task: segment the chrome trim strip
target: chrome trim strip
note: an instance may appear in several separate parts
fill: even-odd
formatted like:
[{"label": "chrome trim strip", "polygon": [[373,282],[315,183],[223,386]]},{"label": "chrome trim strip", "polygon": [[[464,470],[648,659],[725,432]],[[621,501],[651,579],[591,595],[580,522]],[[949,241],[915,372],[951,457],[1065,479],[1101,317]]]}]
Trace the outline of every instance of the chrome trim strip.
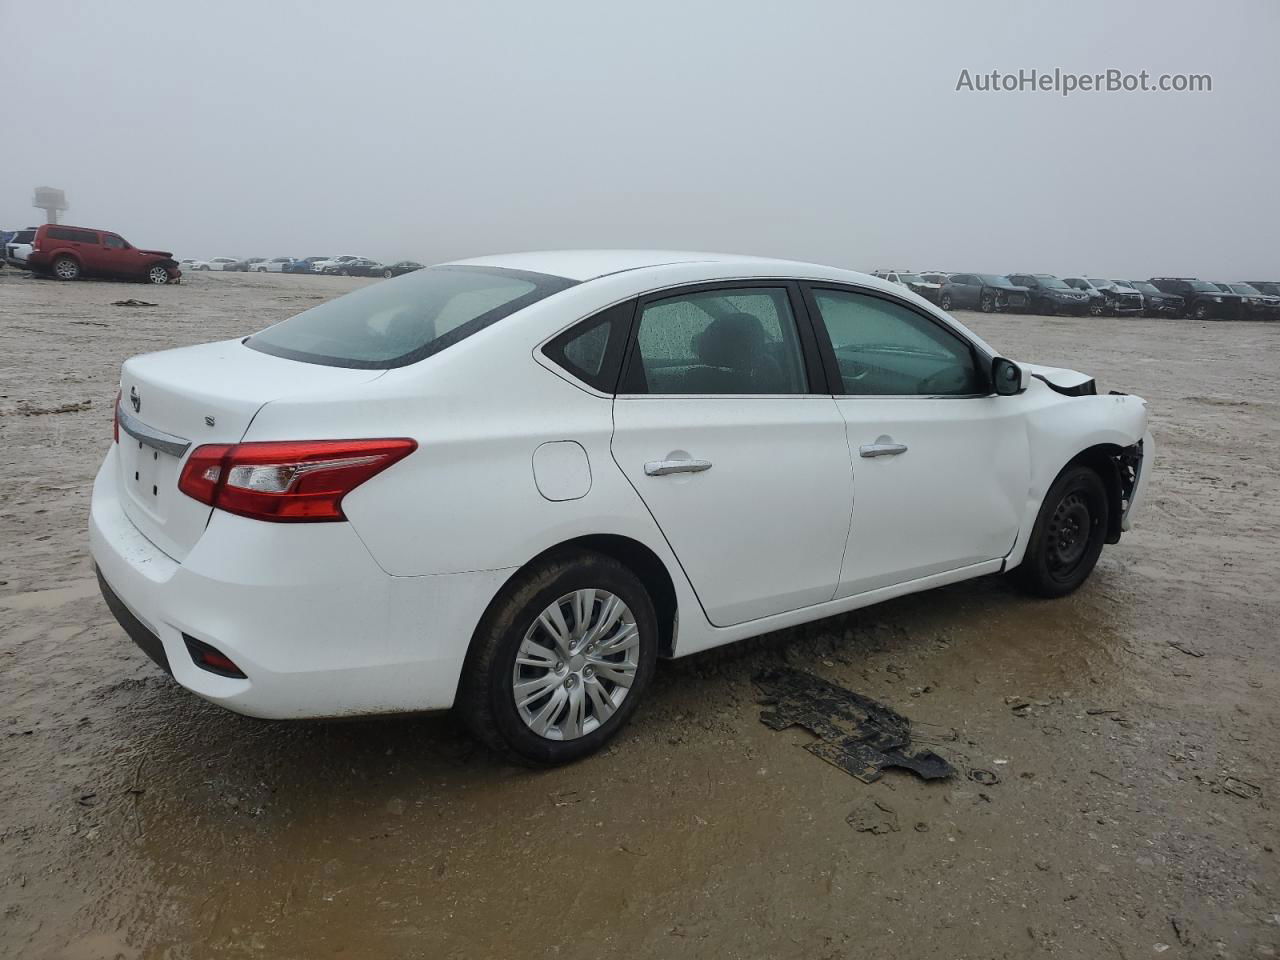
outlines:
[{"label": "chrome trim strip", "polygon": [[160,451],[179,458],[183,456],[191,446],[191,441],[151,428],[140,420],[126,412],[123,407],[118,405],[117,414],[119,425],[122,430],[139,441]]}]

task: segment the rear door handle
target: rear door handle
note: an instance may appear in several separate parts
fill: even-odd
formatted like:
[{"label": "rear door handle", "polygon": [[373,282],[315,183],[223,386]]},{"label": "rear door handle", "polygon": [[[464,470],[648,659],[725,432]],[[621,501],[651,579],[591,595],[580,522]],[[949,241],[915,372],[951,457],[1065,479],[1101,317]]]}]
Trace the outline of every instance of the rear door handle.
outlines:
[{"label": "rear door handle", "polygon": [[887,456],[895,456],[907,451],[907,445],[893,441],[891,437],[882,434],[874,443],[860,446],[859,451],[861,458],[873,458]]},{"label": "rear door handle", "polygon": [[712,468],[712,463],[707,460],[689,459],[687,460],[668,460],[652,461],[644,463],[644,471],[647,476],[663,476],[681,473],[694,473],[703,472]]}]

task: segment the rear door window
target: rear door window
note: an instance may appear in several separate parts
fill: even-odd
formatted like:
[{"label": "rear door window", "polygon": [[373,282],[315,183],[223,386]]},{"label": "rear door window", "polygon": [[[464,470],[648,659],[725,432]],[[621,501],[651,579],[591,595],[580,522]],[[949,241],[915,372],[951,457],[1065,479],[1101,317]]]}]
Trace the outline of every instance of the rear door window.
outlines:
[{"label": "rear door window", "polygon": [[702,290],[642,304],[623,392],[668,395],[780,395],[808,393],[808,388],[799,337],[787,287],[749,287]]},{"label": "rear door window", "polygon": [[574,285],[576,281],[550,275],[493,267],[450,265],[433,267],[407,274],[395,281],[369,286],[312,308],[250,337],[245,343],[250,348],[286,358],[326,365],[381,370],[403,366],[430,356],[525,307]]}]

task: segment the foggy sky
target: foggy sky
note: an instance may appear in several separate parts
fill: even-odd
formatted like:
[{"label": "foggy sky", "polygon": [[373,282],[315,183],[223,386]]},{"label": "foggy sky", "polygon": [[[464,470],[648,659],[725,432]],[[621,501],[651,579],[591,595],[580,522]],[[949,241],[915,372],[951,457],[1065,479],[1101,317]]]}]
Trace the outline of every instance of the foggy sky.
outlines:
[{"label": "foggy sky", "polygon": [[[882,267],[1124,277],[1176,274],[1224,280],[1279,278],[1280,6],[1272,1],[1135,3],[938,2],[528,2],[483,3],[47,2],[0,0],[0,224],[9,229],[40,222],[30,203],[34,185],[62,187],[72,205],[63,222],[117,230],[136,245],[173,250],[178,257],[355,255],[429,262],[510,250],[608,246],[719,250],[807,259],[866,270]],[[956,93],[959,73],[1056,68],[1082,73],[1106,70],[1212,74],[1212,93]]]}]

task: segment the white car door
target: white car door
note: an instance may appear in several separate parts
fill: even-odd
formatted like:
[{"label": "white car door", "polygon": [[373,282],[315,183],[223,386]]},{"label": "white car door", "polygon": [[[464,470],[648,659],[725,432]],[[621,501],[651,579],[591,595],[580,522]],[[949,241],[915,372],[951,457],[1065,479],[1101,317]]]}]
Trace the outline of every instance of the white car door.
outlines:
[{"label": "white car door", "polygon": [[1023,398],[990,394],[988,358],[951,326],[891,297],[870,292],[814,284],[805,288],[831,381],[839,385],[835,401],[846,422],[854,473],[854,513],[836,597],[846,597],[1003,557],[1014,545],[1031,477]]},{"label": "white car door", "polygon": [[823,391],[816,344],[794,282],[737,282],[684,288],[640,300],[629,355],[614,407],[613,457],[663,531],[712,624],[727,626],[827,601],[834,595],[852,507],[852,469],[843,421],[832,397]]}]

